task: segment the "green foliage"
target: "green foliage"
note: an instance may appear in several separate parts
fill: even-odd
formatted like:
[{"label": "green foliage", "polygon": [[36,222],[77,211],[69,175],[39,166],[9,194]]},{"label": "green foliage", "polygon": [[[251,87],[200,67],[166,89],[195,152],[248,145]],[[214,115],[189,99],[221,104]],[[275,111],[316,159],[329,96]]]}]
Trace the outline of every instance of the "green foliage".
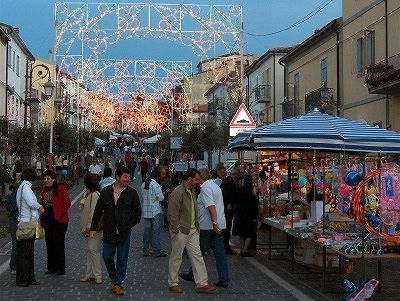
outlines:
[{"label": "green foliage", "polygon": [[10,175],[9,171],[4,164],[0,164],[0,183],[9,183],[13,180],[11,175]]},{"label": "green foliage", "polygon": [[[93,140],[91,136],[91,133],[85,129],[80,129],[79,134],[79,142],[80,150],[87,150],[92,148]],[[107,141],[106,139],[105,141]]]},{"label": "green foliage", "polygon": [[50,130],[48,126],[43,126],[37,131],[36,136],[36,143],[37,149],[39,156],[44,157],[48,154],[49,150],[50,132]]},{"label": "green foliage", "polygon": [[26,157],[30,157],[33,151],[35,144],[35,136],[34,129],[30,127],[20,127],[13,130],[9,137],[10,151],[22,160],[25,160]]},{"label": "green foliage", "polygon": [[163,158],[167,157],[170,152],[170,142],[171,134],[169,130],[165,130],[159,135],[161,136],[156,145],[160,154]]},{"label": "green foliage", "polygon": [[188,131],[183,134],[182,139],[182,146],[181,151],[182,151],[188,154],[192,160],[198,160],[203,157],[203,153],[206,149],[204,145],[203,145],[201,128],[193,127]]}]

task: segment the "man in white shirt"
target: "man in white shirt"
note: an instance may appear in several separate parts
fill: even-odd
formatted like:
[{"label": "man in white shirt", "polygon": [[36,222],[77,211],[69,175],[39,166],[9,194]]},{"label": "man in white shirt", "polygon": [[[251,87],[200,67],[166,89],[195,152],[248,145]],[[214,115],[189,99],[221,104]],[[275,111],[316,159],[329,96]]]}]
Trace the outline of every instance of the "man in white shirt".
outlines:
[{"label": "man in white shirt", "polygon": [[[211,172],[205,168],[199,170],[202,178],[200,189],[200,194],[197,200],[198,215],[200,231],[200,247],[203,254],[212,248],[215,256],[218,275],[219,280],[216,284],[216,286],[227,288],[229,284],[229,275],[227,257],[224,246],[224,232],[226,228],[226,223],[224,211],[224,206],[222,192],[220,188],[211,178]],[[179,275],[183,280],[193,281],[193,274],[190,267],[188,274],[179,273]]]},{"label": "man in white shirt", "polygon": [[102,174],[102,170],[101,166],[97,163],[97,159],[95,158],[94,158],[92,163],[89,168],[89,173],[96,174],[99,176],[99,181],[101,178]]}]

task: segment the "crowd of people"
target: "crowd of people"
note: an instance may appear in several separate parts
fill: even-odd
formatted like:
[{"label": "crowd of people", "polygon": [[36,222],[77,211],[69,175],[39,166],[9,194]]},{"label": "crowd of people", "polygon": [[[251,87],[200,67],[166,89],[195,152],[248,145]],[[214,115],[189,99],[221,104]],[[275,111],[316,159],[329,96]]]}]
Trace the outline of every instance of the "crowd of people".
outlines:
[{"label": "crowd of people", "polygon": [[[86,268],[80,280],[82,282],[94,281],[97,285],[103,283],[101,258],[103,258],[110,280],[110,288],[115,295],[124,295],[123,283],[126,274],[132,228],[142,220],[143,225],[142,246],[142,256],[147,257],[165,257],[169,255],[168,270],[168,290],[173,293],[181,293],[180,279],[195,282],[197,293],[213,293],[217,287],[227,288],[230,282],[229,273],[228,255],[235,254],[229,243],[231,233],[240,237],[240,256],[252,256],[249,250],[251,242],[256,237],[256,222],[258,211],[258,194],[269,194],[269,187],[264,186],[266,174],[260,174],[261,181],[255,186],[253,176],[241,173],[238,168],[234,168],[228,177],[226,167],[221,165],[214,170],[202,169],[198,170],[191,168],[186,171],[178,183],[171,166],[162,166],[151,160],[149,156],[138,157],[129,149],[112,164],[107,156],[100,165],[96,156],[85,157],[85,167],[87,172],[84,178],[85,191],[79,203],[80,215],[80,232],[84,241],[86,260]],[[21,183],[15,190],[9,210],[14,214],[12,219],[13,250],[10,263],[11,272],[16,274],[16,285],[21,286],[38,285],[34,272],[34,247],[35,235],[27,239],[17,239],[22,224],[31,223],[39,223],[44,229],[47,252],[47,274],[65,275],[65,236],[69,223],[68,211],[71,205],[70,197],[65,187],[57,184],[57,176],[53,171],[43,172],[43,186],[37,199],[31,187],[36,178],[35,170],[28,169],[22,172]],[[219,281],[214,285],[209,283],[207,269],[202,255],[212,251],[214,257]],[[171,254],[162,248],[160,230],[169,231],[171,244]],[[129,185],[134,180],[137,167],[142,179],[141,189],[142,203],[136,190]],[[190,258],[191,268],[185,273],[178,273],[185,255]]]}]

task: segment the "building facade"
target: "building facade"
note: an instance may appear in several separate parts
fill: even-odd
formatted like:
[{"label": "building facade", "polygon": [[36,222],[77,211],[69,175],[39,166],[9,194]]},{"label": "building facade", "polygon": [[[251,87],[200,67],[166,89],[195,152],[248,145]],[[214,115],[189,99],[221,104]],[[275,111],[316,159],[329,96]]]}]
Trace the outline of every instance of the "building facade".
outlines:
[{"label": "building facade", "polygon": [[285,67],[285,100],[282,104],[282,119],[300,115],[311,111],[315,108],[334,115],[338,115],[339,103],[340,105],[338,79],[340,75],[339,58],[339,53],[340,49],[337,47],[340,36],[341,19],[339,18],[329,23],[321,29],[315,31],[313,35],[301,43],[290,52],[283,57],[280,61]]},{"label": "building facade", "polygon": [[293,47],[280,47],[278,48],[270,49],[254,62],[245,70],[244,77],[243,87],[246,92],[246,101],[250,112],[258,125],[262,124],[275,122],[282,119],[282,104],[284,100],[284,67],[278,62],[281,58],[293,49]]},{"label": "building facade", "polygon": [[34,57],[20,37],[19,34],[19,29],[6,24],[0,23],[0,26],[8,36],[10,40],[7,47],[7,83],[8,87],[7,92],[7,102],[5,108],[7,119],[11,124],[18,126],[30,125],[30,113],[27,100],[27,93],[29,86],[28,78],[30,72],[31,66],[35,59]]},{"label": "building facade", "polygon": [[400,110],[400,37],[399,33],[400,23],[400,0],[350,0],[342,1],[343,9],[343,20],[341,44],[342,51],[341,62],[343,69],[341,80],[342,89],[342,115],[347,118],[364,120],[371,124],[375,124],[385,128],[400,130],[400,121],[398,117]]},{"label": "building facade", "polygon": [[8,131],[8,124],[6,116],[7,92],[7,59],[8,43],[10,40],[8,36],[0,26],[0,115],[1,121],[0,128],[2,136],[6,136]]}]

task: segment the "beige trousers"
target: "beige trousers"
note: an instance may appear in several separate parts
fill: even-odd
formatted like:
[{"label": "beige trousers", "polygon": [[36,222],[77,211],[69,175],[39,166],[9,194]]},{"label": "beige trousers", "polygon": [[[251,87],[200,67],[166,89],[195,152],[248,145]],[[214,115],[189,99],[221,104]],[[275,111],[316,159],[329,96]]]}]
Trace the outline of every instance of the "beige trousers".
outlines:
[{"label": "beige trousers", "polygon": [[174,233],[170,230],[172,248],[171,253],[169,259],[169,271],[168,282],[169,286],[174,286],[178,285],[179,281],[179,270],[182,263],[182,254],[185,248],[189,257],[190,262],[193,270],[194,279],[197,287],[200,287],[208,284],[208,277],[206,268],[200,248],[199,235],[197,229],[191,229],[188,235],[181,233],[183,232]]},{"label": "beige trousers", "polygon": [[101,244],[101,236],[102,238],[101,232],[97,232],[95,237],[91,238],[87,237],[84,238],[86,246],[85,245],[86,259],[86,272],[85,276],[91,277],[100,278],[102,277],[101,254],[100,248]]}]

